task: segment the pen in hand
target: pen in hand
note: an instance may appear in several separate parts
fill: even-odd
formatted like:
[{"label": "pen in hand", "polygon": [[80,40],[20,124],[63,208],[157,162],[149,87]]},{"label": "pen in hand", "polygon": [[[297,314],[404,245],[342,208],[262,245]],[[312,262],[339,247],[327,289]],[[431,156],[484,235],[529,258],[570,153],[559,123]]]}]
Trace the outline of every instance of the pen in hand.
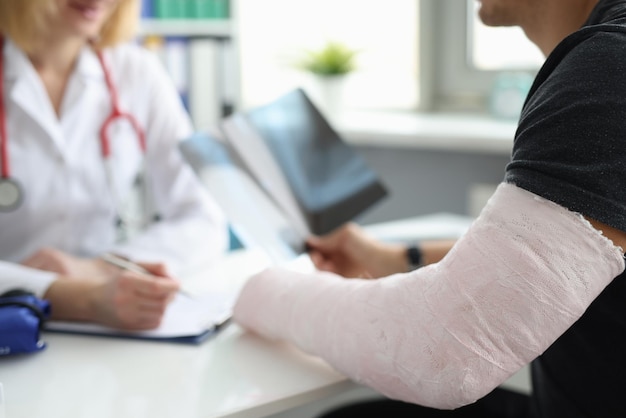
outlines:
[{"label": "pen in hand", "polygon": [[149,271],[139,265],[122,258],[109,253],[104,253],[106,254],[102,254],[100,258],[104,261],[121,269],[130,271],[141,274],[152,275]]},{"label": "pen in hand", "polygon": [[[104,261],[121,269],[130,271],[141,274],[150,275],[154,275],[146,269],[139,265],[130,261],[110,253],[102,254],[100,258]],[[178,293],[187,297],[193,298],[190,294],[182,289],[179,289]]]}]

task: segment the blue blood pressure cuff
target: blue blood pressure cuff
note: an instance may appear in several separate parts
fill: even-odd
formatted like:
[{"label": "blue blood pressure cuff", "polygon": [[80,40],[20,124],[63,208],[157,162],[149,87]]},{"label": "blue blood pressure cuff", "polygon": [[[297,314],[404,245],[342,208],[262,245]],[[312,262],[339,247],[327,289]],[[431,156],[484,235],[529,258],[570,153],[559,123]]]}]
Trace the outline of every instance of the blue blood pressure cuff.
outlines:
[{"label": "blue blood pressure cuff", "polygon": [[45,348],[45,344],[40,338],[41,330],[45,321],[49,317],[50,311],[49,302],[38,298],[30,294],[24,294],[24,292],[19,291],[15,292],[10,292],[0,296],[0,356],[5,356],[39,351]]}]

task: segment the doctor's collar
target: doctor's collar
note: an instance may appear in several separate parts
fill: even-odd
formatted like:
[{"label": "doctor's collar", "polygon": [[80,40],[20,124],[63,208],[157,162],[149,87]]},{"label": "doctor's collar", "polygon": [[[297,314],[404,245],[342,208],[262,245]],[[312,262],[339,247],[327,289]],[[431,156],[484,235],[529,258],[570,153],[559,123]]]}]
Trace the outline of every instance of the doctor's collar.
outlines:
[{"label": "doctor's collar", "polygon": [[[27,55],[9,38],[4,37],[4,78],[8,81],[14,81],[27,72],[26,69],[33,67]],[[85,45],[80,52],[73,73],[83,80],[96,80],[100,81],[104,79],[104,74],[96,54],[89,45]]]}]

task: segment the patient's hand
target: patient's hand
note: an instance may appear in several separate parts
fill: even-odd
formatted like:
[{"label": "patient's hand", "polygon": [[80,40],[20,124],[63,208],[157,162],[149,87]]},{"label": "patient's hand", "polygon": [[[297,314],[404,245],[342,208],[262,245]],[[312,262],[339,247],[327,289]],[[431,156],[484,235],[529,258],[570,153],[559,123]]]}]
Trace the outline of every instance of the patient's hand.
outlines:
[{"label": "patient's hand", "polygon": [[357,278],[379,278],[407,270],[406,246],[398,244],[382,243],[367,235],[363,229],[356,224],[350,223],[329,234],[321,237],[316,236],[310,237],[307,242],[311,259],[315,266],[320,270],[335,273],[345,277]]}]

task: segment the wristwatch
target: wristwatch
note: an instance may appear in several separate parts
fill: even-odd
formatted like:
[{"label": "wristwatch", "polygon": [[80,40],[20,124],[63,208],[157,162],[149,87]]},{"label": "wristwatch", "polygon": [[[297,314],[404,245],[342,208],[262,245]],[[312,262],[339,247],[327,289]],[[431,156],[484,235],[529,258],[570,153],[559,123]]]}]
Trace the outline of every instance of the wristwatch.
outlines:
[{"label": "wristwatch", "polygon": [[416,245],[412,245],[407,247],[406,256],[407,257],[408,271],[412,271],[417,269],[423,266],[423,255],[421,249]]}]

